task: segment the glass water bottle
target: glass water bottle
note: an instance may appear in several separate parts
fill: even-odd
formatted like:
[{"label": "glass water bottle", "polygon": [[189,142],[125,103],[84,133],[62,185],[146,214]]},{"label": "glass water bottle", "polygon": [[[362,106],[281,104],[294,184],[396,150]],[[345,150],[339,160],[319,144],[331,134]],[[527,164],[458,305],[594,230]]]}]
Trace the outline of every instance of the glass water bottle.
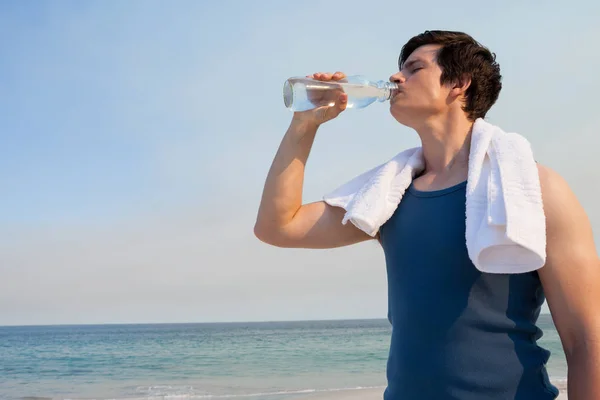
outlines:
[{"label": "glass water bottle", "polygon": [[284,83],[283,94],[285,107],[293,111],[304,111],[323,106],[330,106],[334,105],[340,94],[344,92],[348,97],[346,109],[359,109],[364,108],[376,101],[383,102],[391,99],[397,88],[397,84],[387,81],[371,81],[362,76],[355,75],[336,81],[322,81],[304,77],[294,77],[290,78]]}]

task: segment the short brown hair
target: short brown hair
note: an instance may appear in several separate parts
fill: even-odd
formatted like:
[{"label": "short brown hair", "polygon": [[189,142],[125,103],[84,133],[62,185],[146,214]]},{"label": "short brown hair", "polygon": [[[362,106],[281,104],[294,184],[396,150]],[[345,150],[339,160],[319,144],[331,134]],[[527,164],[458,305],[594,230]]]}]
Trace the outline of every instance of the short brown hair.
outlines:
[{"label": "short brown hair", "polygon": [[424,45],[435,44],[442,46],[437,53],[436,61],[442,70],[441,84],[460,82],[464,77],[471,78],[471,83],[465,94],[466,100],[463,109],[471,121],[484,117],[498,98],[502,85],[499,65],[496,61],[496,55],[476,41],[472,36],[462,32],[434,30],[425,32],[411,38],[402,48],[399,60],[400,70],[408,58],[416,49]]}]

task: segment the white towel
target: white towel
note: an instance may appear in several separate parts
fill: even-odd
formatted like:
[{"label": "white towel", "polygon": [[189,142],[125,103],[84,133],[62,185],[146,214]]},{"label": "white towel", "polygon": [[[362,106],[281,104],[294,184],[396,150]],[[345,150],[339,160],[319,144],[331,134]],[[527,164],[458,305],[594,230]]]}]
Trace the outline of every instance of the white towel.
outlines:
[{"label": "white towel", "polygon": [[[481,119],[477,119],[473,125],[466,192],[466,244],[469,256],[476,268],[483,272],[494,273],[523,273],[537,270],[544,265],[546,257],[546,227],[537,166],[529,142],[519,134],[509,133]],[[356,177],[322,198],[327,203],[347,210],[341,223],[351,222],[357,227],[371,236],[375,236],[379,229],[393,214],[412,180],[424,167],[423,154],[420,146],[403,151],[388,161]]]}]

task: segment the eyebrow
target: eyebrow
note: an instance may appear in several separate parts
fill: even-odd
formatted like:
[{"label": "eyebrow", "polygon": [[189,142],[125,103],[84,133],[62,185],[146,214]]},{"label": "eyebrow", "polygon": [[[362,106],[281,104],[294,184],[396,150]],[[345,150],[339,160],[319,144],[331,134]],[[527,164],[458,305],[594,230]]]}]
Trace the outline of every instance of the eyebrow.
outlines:
[{"label": "eyebrow", "polygon": [[411,66],[419,62],[426,62],[422,59],[417,58],[405,63],[402,67],[403,70],[405,68],[410,69]]}]

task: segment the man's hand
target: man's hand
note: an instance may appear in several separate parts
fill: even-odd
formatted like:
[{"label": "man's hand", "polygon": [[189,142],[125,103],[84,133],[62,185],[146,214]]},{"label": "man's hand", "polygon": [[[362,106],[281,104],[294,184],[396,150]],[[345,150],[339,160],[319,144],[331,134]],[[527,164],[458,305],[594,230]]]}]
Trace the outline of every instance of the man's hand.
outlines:
[{"label": "man's hand", "polygon": [[[308,92],[308,98],[314,104],[328,104],[328,105],[315,108],[315,109],[294,113],[294,120],[307,122],[317,127],[326,122],[335,118],[346,109],[348,96],[340,89],[331,90],[314,90]],[[345,74],[339,71],[333,74],[329,73],[316,73],[306,77],[321,81],[339,81],[346,78]]]}]

